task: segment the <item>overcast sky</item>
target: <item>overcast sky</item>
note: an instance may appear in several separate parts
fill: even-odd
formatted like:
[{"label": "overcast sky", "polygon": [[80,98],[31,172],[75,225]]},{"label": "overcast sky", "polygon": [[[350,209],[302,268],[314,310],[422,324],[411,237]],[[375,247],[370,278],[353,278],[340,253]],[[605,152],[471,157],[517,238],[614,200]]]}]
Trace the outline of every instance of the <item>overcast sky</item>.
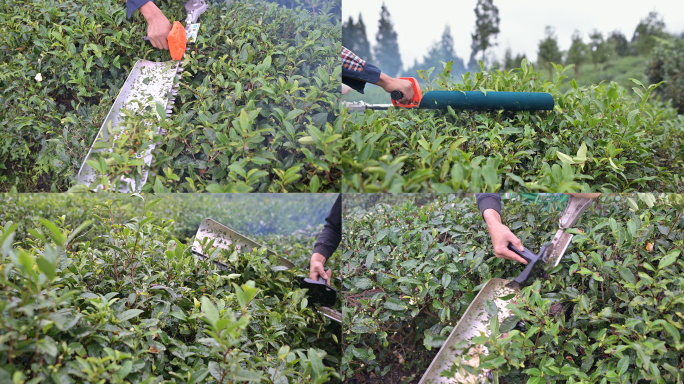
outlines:
[{"label": "overcast sky", "polygon": [[[586,43],[591,30],[597,29],[606,35],[609,31],[621,30],[630,40],[637,24],[654,9],[664,18],[667,31],[679,34],[684,31],[684,0],[656,0],[646,1],[624,0],[574,0],[570,1],[546,0],[494,0],[494,4],[499,8],[500,24],[500,33],[495,41],[500,45],[492,49],[498,58],[503,58],[506,48],[510,47],[514,54],[525,53],[528,58],[536,61],[538,44],[544,37],[545,26],[550,25],[555,27],[560,49],[565,51],[570,47],[572,34],[576,28],[582,32]],[[464,59],[466,66],[470,55],[471,34],[474,30],[475,22],[474,9],[478,0],[430,0],[408,1],[387,0],[386,3],[398,35],[399,47],[405,68],[412,65],[415,59],[422,60],[430,45],[439,40],[446,24],[450,25],[457,55]],[[367,27],[368,39],[374,46],[381,6],[384,0],[342,0],[342,16],[345,23],[351,15],[356,21],[360,12]]]}]

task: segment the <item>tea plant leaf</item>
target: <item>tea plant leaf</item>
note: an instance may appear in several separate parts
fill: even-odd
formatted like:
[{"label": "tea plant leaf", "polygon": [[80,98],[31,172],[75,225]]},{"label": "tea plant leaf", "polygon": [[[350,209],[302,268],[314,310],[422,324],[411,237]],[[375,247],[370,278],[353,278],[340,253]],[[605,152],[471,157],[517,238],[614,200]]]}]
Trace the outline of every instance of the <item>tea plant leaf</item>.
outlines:
[{"label": "tea plant leaf", "polygon": [[[672,225],[680,216],[684,201],[674,195],[658,197],[650,208],[640,202],[637,212],[630,211],[637,194],[605,195],[597,199],[599,208],[585,211],[576,226],[576,234],[567,251],[567,264],[545,272],[550,276],[538,278],[515,299],[514,294],[497,293],[474,304],[475,297],[491,279],[515,277],[524,267],[494,256],[490,236],[472,196],[457,194],[346,194],[345,215],[344,265],[341,278],[350,292],[346,308],[350,332],[344,334],[344,356],[349,356],[342,368],[343,374],[367,378],[397,366],[397,360],[414,361],[412,370],[422,376],[432,360],[418,361],[418,357],[435,348],[439,348],[450,334],[456,344],[449,346],[450,350],[462,352],[452,358],[469,360],[479,350],[479,369],[490,369],[497,365],[500,378],[509,382],[525,381],[519,372],[529,375],[528,379],[592,381],[597,377],[614,377],[623,381],[629,376],[659,372],[663,380],[676,380],[678,372],[666,356],[655,351],[654,347],[676,350],[681,343],[682,324],[678,315],[684,308],[677,278],[684,267],[677,256],[683,239],[681,225]],[[565,195],[503,194],[502,220],[527,247],[535,250],[549,241],[558,228],[557,219],[565,207]],[[454,328],[461,320],[485,334],[474,338],[461,336]],[[371,268],[364,268],[364,261],[372,249],[378,257],[386,243],[395,251],[376,258]],[[415,351],[382,354],[393,345],[419,345]],[[505,309],[497,308],[495,299],[506,301]],[[378,236],[385,228],[389,233],[378,243]],[[546,350],[549,345],[559,345],[560,349]],[[610,323],[610,328],[600,327],[599,323]],[[562,350],[561,360],[556,359],[558,350]],[[595,340],[603,340],[600,350]]]},{"label": "tea plant leaf", "polygon": [[386,308],[390,310],[397,311],[402,311],[406,309],[406,306],[404,302],[398,299],[394,298],[390,298],[385,301],[384,306]]},{"label": "tea plant leaf", "polygon": [[665,255],[660,261],[658,267],[658,269],[662,269],[667,267],[673,264],[677,259],[680,253],[680,251],[674,250]]},{"label": "tea plant leaf", "polygon": [[371,250],[366,257],[365,267],[368,269],[370,269],[371,268],[374,261],[374,250]]},{"label": "tea plant leaf", "polygon": [[41,272],[45,273],[49,280],[54,280],[56,275],[55,274],[55,266],[44,258],[45,257],[40,257],[36,258],[36,263]]},{"label": "tea plant leaf", "polygon": [[215,327],[219,319],[219,312],[211,301],[204,295],[201,299],[201,307],[204,318],[205,321],[212,326]]},{"label": "tea plant leaf", "polygon": [[136,317],[145,311],[138,309],[131,309],[123,312],[118,315],[117,314],[117,319],[121,322],[123,322],[135,317]]}]

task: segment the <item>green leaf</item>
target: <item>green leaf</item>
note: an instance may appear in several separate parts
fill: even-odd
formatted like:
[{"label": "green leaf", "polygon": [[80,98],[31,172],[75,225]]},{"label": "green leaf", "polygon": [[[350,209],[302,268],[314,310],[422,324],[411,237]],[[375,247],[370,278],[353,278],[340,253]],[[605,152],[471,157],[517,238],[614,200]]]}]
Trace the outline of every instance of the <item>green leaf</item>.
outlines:
[{"label": "green leaf", "polygon": [[560,161],[567,164],[574,164],[574,160],[569,156],[559,151],[556,151],[556,153]]},{"label": "green leaf", "polygon": [[320,181],[318,175],[314,175],[314,176],[311,180],[309,189],[310,193],[317,193],[320,187]]},{"label": "green leaf", "polygon": [[211,301],[205,296],[200,298],[201,304],[201,309],[204,316],[204,320],[209,324],[215,327],[219,319],[219,313],[217,309]]},{"label": "green leaf", "polygon": [[139,309],[131,309],[126,311],[125,311],[117,315],[117,319],[121,322],[125,321],[138,316],[139,315],[144,312],[143,310]]},{"label": "green leaf", "polygon": [[55,266],[43,257],[39,257],[36,259],[36,263],[40,271],[44,273],[48,278],[51,281],[55,279]]},{"label": "green leaf", "polygon": [[587,147],[585,142],[583,142],[579,149],[577,153],[577,159],[579,162],[583,162],[586,161],[587,157]]},{"label": "green leaf", "polygon": [[626,373],[629,367],[629,363],[630,359],[629,356],[623,356],[619,361],[617,365],[618,373],[618,375],[622,376],[625,372]]},{"label": "green leaf", "polygon": [[21,266],[23,266],[25,269],[29,274],[33,272],[34,261],[34,257],[22,250],[21,249],[18,256],[18,260]]},{"label": "green leaf", "polygon": [[620,275],[623,279],[627,281],[631,284],[636,284],[636,279],[634,275],[631,271],[631,270],[626,267],[620,265],[618,268]]},{"label": "green leaf", "polygon": [[658,269],[662,269],[667,267],[674,263],[681,252],[678,250],[673,250],[664,256],[660,261],[658,267]]},{"label": "green leaf", "polygon": [[166,108],[163,104],[159,102],[155,102],[155,107],[157,115],[161,121],[166,119]]},{"label": "green leaf", "polygon": [[260,373],[254,371],[250,371],[242,369],[238,369],[236,373],[233,374],[233,380],[239,382],[260,382],[264,379]]},{"label": "green leaf", "polygon": [[367,269],[371,269],[371,267],[374,261],[374,250],[371,250],[367,255],[365,265]]},{"label": "green leaf", "polygon": [[307,353],[308,360],[311,367],[311,375],[312,379],[316,380],[324,373],[325,367],[322,360],[314,348],[310,348]]},{"label": "green leaf", "polygon": [[37,220],[44,226],[48,229],[49,233],[48,234],[52,239],[58,246],[62,246],[66,240],[63,234],[55,224],[48,220],[41,218]]},{"label": "green leaf", "polygon": [[668,333],[672,336],[676,343],[679,343],[681,339],[681,335],[679,331],[679,330],[669,323],[665,322],[662,322],[663,326]]},{"label": "green leaf", "polygon": [[313,145],[315,144],[314,140],[312,136],[304,136],[299,139],[298,142],[303,145]]},{"label": "green leaf", "polygon": [[405,303],[399,299],[397,298],[390,298],[386,300],[384,304],[384,308],[395,311],[403,311],[407,308]]}]

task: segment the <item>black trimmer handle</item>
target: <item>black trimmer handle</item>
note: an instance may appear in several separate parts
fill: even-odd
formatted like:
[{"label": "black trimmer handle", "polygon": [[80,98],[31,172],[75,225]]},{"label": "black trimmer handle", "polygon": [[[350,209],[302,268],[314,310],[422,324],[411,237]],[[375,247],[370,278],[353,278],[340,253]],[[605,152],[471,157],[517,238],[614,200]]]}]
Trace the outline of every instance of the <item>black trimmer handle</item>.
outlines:
[{"label": "black trimmer handle", "polygon": [[148,45],[152,46],[152,44],[148,36],[144,36],[144,40]]},{"label": "black trimmer handle", "polygon": [[396,90],[391,92],[391,98],[396,101],[397,101],[401,100],[404,96],[402,92],[400,91]]},{"label": "black trimmer handle", "polygon": [[522,273],[515,278],[513,281],[521,286],[527,285],[525,284],[530,278],[535,276],[538,269],[540,269],[542,262],[540,262],[541,258],[545,251],[547,247],[547,245],[542,246],[541,250],[537,255],[525,248],[521,251],[519,250],[511,243],[508,244],[508,249],[525,259],[528,263]]},{"label": "black trimmer handle", "polygon": [[308,288],[309,304],[319,304],[325,306],[333,306],[337,299],[337,291],[326,283],[325,279],[319,275],[319,279],[314,280],[304,277],[300,279],[300,288]]}]

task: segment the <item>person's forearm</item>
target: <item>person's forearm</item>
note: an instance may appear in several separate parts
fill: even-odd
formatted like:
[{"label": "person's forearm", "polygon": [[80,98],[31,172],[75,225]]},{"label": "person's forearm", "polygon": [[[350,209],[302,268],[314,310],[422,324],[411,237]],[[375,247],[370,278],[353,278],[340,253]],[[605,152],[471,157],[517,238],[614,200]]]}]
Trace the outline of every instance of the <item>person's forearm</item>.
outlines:
[{"label": "person's forearm", "polygon": [[381,73],[379,79],[375,84],[383,88],[384,88],[389,85],[389,83],[394,79],[384,73]]},{"label": "person's forearm", "polygon": [[503,224],[502,223],[502,222],[500,214],[494,209],[489,208],[491,209],[486,209],[483,213],[483,217],[486,224],[489,230],[491,231],[492,227]]},{"label": "person's forearm", "polygon": [[323,264],[325,264],[327,260],[327,258],[323,255],[319,253],[314,253],[311,258],[312,263],[313,262],[315,261],[320,262]]},{"label": "person's forearm", "polygon": [[326,220],[326,223],[323,230],[319,235],[314,247],[314,253],[318,253],[322,255],[327,259],[333,254],[341,242],[342,230],[341,195],[339,195],[334,204]]},{"label": "person's forearm", "polygon": [[151,1],[146,3],[139,8],[139,10],[145,19],[148,21],[160,16],[163,16],[163,14],[159,8],[158,8],[154,2]]}]

